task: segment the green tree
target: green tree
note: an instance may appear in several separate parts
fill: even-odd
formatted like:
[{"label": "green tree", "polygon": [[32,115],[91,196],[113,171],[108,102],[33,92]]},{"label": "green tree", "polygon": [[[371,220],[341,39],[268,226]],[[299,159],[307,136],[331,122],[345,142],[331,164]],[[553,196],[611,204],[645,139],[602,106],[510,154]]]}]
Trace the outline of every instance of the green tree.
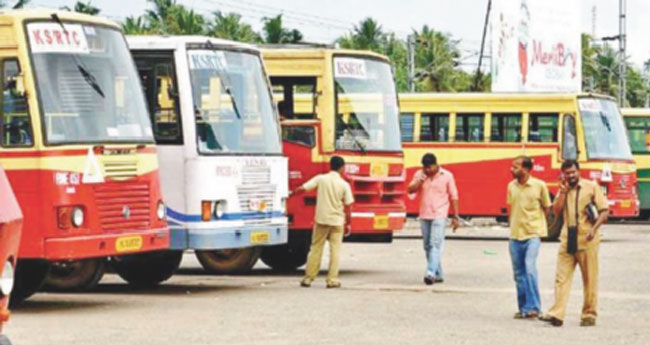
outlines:
[{"label": "green tree", "polygon": [[72,11],[91,15],[96,15],[100,13],[100,9],[99,8],[92,5],[90,0],[89,1],[85,3],[81,1],[77,1],[73,9],[69,9],[71,8],[67,6],[61,8],[68,11]]},{"label": "green tree", "polygon": [[241,15],[234,13],[224,14],[219,11],[214,12],[214,18],[212,22],[208,24],[207,34],[211,36],[242,42],[255,43],[261,42],[261,37],[252,28],[249,24],[241,22]]},{"label": "green tree", "polygon": [[360,22],[359,24],[354,26],[353,30],[349,34],[345,35],[337,40],[339,44],[342,48],[353,49],[361,49],[374,51],[380,53],[384,53],[385,49],[385,45],[387,42],[387,35],[384,33],[382,28],[377,21],[369,17]]},{"label": "green tree", "polygon": [[147,24],[146,20],[143,16],[135,17],[130,16],[126,18],[125,23],[122,23],[122,29],[126,35],[143,35],[150,34],[151,31]]},{"label": "green tree", "polygon": [[167,21],[170,17],[171,13],[177,5],[176,0],[146,0],[153,5],[153,9],[145,10],[145,16],[148,26],[154,31],[158,33],[168,33],[168,25]]},{"label": "green tree", "polygon": [[264,43],[273,44],[289,44],[298,43],[303,40],[303,34],[297,29],[290,30],[283,27],[282,16],[281,14],[274,17],[263,17],[263,33]]},{"label": "green tree", "polygon": [[181,5],[176,5],[170,9],[170,11],[166,20],[166,32],[164,33],[175,35],[200,35],[205,34],[206,28],[206,21],[204,17],[193,10],[189,10],[185,7]]},{"label": "green tree", "polygon": [[460,56],[460,51],[457,46],[458,42],[451,39],[449,35],[436,31],[425,25],[420,32],[414,30],[416,45],[415,54],[416,78],[418,82],[417,89],[421,91],[449,92],[464,91],[469,90],[471,83],[471,79],[459,72]]}]

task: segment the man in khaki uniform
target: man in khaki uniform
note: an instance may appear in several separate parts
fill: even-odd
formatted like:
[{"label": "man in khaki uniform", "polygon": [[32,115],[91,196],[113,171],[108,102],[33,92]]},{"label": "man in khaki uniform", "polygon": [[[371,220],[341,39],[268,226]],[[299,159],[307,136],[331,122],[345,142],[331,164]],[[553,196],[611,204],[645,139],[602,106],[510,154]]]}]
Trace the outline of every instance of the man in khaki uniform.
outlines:
[{"label": "man in khaki uniform", "polygon": [[[575,161],[569,160],[562,164],[563,179],[559,193],[553,204],[553,212],[557,216],[563,213],[564,223],[561,235],[561,244],[559,249],[555,284],[555,302],[546,315],[539,318],[543,321],[549,322],[554,326],[562,326],[570,293],[572,280],[576,264],[580,267],[583,280],[584,300],[580,326],[594,326],[597,315],[598,256],[600,240],[599,227],[607,221],[608,215],[608,203],[600,187],[596,182],[580,178],[579,171],[579,164]],[[587,207],[593,203],[598,213],[595,222],[590,222],[587,212]]]},{"label": "man in khaki uniform", "polygon": [[513,159],[511,170],[514,180],[509,183],[507,190],[507,202],[509,206],[509,219],[511,232],[509,246],[517,293],[518,311],[513,317],[517,319],[537,319],[541,312],[541,301],[538,283],[538,275],[536,263],[541,243],[540,237],[545,237],[547,233],[546,215],[551,205],[548,189],[544,182],[531,176],[531,172],[533,168],[533,160],[528,157],[523,156]]},{"label": "man in khaki uniform", "polygon": [[342,157],[335,156],[330,159],[331,172],[313,177],[291,194],[298,194],[317,189],[317,197],[314,228],[312,235],[312,241],[307,261],[305,276],[301,282],[301,286],[308,288],[319,273],[324,244],[327,239],[330,244],[330,262],[327,280],[327,288],[337,288],[341,285],[338,279],[339,269],[339,254],[344,232],[344,226],[350,225],[350,214],[349,207],[354,201],[350,186],[342,177],[345,163]]}]

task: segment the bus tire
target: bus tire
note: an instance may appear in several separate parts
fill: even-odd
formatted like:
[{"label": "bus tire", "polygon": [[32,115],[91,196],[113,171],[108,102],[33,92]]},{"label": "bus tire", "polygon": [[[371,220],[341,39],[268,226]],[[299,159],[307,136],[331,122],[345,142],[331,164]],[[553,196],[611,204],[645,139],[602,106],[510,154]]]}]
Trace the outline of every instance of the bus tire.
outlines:
[{"label": "bus tire", "polygon": [[260,258],[265,264],[273,269],[273,270],[283,272],[293,271],[302,266],[306,263],[309,250],[309,246],[302,246],[294,244],[290,245],[284,245],[265,247]]},{"label": "bus tire", "polygon": [[52,263],[50,271],[47,276],[44,284],[43,289],[47,291],[62,292],[75,292],[88,291],[95,288],[105,273],[105,259],[90,259],[73,261],[59,262]]},{"label": "bus tire", "polygon": [[14,277],[14,287],[10,296],[10,305],[17,305],[32,295],[40,289],[45,281],[50,268],[50,262],[43,260],[35,260],[26,259],[22,260],[18,260]]},{"label": "bus tire", "polygon": [[252,268],[259,258],[262,251],[261,247],[251,247],[247,248],[230,249],[214,250],[197,250],[195,254],[203,268],[210,273],[217,274],[242,274],[250,272]]},{"label": "bus tire", "polygon": [[551,215],[547,217],[548,231],[547,237],[543,239],[550,241],[557,241],[561,233],[564,223],[563,214],[561,214],[557,217],[554,216],[551,211]]},{"label": "bus tire", "polygon": [[182,251],[157,251],[146,253],[113,257],[111,259],[111,266],[118,275],[132,286],[141,287],[151,287],[157,285],[171,277],[180,265],[183,253]]},{"label": "bus tire", "polygon": [[10,342],[9,338],[4,335],[0,335],[0,345],[12,345],[11,340]]}]

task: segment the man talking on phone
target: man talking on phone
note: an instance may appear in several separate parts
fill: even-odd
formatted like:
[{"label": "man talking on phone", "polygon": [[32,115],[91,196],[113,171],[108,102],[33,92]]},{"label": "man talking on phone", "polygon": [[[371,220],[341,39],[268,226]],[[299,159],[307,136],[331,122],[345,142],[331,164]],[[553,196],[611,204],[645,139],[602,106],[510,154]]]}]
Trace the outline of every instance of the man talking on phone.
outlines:
[{"label": "man talking on phone", "polygon": [[413,179],[408,188],[409,193],[418,193],[420,197],[419,217],[424,245],[424,249],[427,260],[427,267],[424,279],[425,284],[430,285],[444,281],[441,263],[441,258],[444,245],[446,221],[449,213],[449,207],[451,202],[455,214],[451,224],[454,232],[459,224],[459,210],[458,191],[452,174],[438,165],[436,155],[427,152],[422,158],[422,169],[415,173]]},{"label": "man talking on phone", "polygon": [[608,220],[608,203],[599,185],[595,182],[580,177],[578,161],[566,160],[561,167],[563,176],[560,186],[560,190],[553,203],[552,210],[556,217],[563,215],[564,223],[561,235],[561,243],[558,256],[555,285],[555,302],[546,315],[539,318],[543,321],[549,322],[554,326],[562,326],[570,293],[572,280],[576,264],[580,267],[583,280],[584,298],[580,326],[595,326],[597,314],[598,256],[600,240],[599,228]]}]

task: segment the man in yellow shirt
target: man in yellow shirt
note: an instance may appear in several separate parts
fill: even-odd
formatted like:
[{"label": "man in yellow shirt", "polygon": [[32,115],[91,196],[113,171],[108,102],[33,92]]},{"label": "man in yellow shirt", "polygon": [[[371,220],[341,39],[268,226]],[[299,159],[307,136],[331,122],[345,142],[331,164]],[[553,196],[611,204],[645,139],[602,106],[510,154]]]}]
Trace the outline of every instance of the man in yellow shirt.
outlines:
[{"label": "man in yellow shirt", "polygon": [[547,230],[546,215],[551,204],[546,184],[542,181],[531,176],[533,165],[532,158],[522,156],[514,159],[511,168],[511,173],[515,179],[509,183],[507,191],[507,202],[510,207],[509,219],[511,232],[509,246],[517,293],[518,311],[514,317],[518,319],[524,319],[537,318],[541,311],[541,302],[538,284],[538,277],[536,262],[541,242],[540,237],[547,236]]},{"label": "man in yellow shirt", "polygon": [[[555,302],[546,315],[539,318],[543,321],[549,322],[554,326],[562,326],[565,315],[575,268],[576,264],[580,266],[583,280],[584,299],[580,326],[595,326],[597,314],[598,257],[600,239],[599,228],[607,221],[609,204],[600,187],[596,182],[580,178],[579,165],[576,161],[568,160],[563,163],[561,167],[564,178],[560,187],[560,191],[553,204],[553,212],[557,216],[563,213],[564,225],[560,236],[561,242],[558,257],[555,285]],[[595,219],[590,220],[588,208],[592,208]]]},{"label": "man in yellow shirt", "polygon": [[338,279],[339,269],[339,254],[344,232],[344,226],[350,226],[350,211],[349,207],[354,201],[350,185],[342,177],[345,164],[344,159],[338,156],[333,156],[330,161],[330,173],[317,175],[297,189],[292,194],[299,194],[316,189],[317,193],[316,209],[310,250],[307,261],[305,276],[301,282],[301,286],[309,287],[319,272],[324,244],[327,239],[330,244],[330,262],[327,280],[327,288],[337,288],[341,286]]}]

